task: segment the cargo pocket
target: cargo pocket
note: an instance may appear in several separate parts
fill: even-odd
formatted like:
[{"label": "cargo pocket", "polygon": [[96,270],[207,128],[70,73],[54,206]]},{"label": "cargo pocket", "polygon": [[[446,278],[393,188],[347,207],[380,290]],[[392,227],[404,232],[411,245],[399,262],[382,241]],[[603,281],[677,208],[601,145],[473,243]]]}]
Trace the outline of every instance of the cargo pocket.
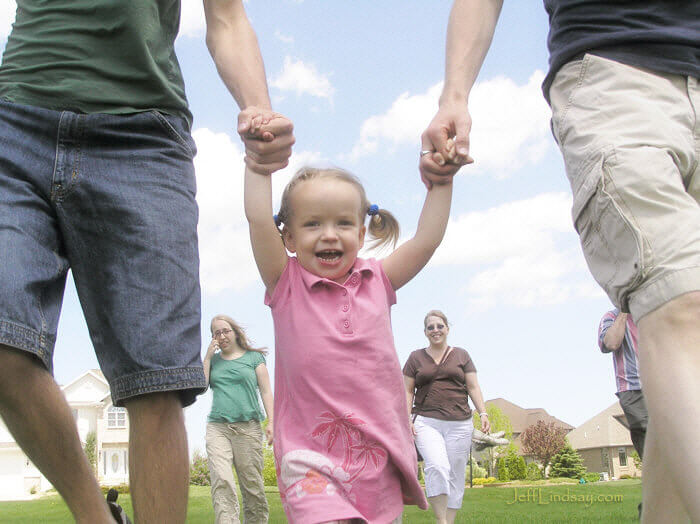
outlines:
[{"label": "cargo pocket", "polygon": [[595,279],[608,295],[613,303],[624,310],[628,310],[628,295],[643,279],[643,237],[626,214],[614,187],[613,178],[615,159],[614,152],[602,156],[595,164],[588,166],[585,173],[581,174],[583,181],[574,197],[572,216],[576,230],[579,235],[585,258],[590,271]]}]

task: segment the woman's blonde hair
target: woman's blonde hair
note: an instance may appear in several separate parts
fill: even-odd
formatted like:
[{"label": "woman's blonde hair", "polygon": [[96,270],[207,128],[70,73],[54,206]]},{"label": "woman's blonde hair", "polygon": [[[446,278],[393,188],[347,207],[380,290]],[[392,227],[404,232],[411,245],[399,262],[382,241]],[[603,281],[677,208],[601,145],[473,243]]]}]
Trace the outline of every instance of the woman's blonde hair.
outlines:
[{"label": "woman's blonde hair", "polygon": [[223,321],[229,324],[231,328],[234,332],[236,337],[236,341],[239,346],[247,351],[253,351],[265,354],[267,353],[266,347],[253,347],[251,341],[247,336],[244,329],[230,317],[223,314],[218,314],[212,318],[210,325],[210,330],[213,335],[213,325],[214,321],[219,320]]},{"label": "woman's blonde hair", "polygon": [[370,205],[361,182],[355,175],[339,168],[325,168],[303,167],[297,172],[286,186],[282,195],[280,211],[275,218],[277,226],[288,223],[293,213],[290,202],[290,196],[293,189],[302,182],[315,179],[330,177],[344,181],[354,185],[360,194],[361,202],[361,222],[364,223],[365,214],[372,214],[368,227],[368,231],[372,240],[372,247],[378,247],[390,244],[394,248],[399,237],[399,225],[397,220],[389,211]]},{"label": "woman's blonde hair", "polygon": [[449,329],[449,323],[446,316],[442,311],[438,310],[431,310],[425,315],[424,320],[424,328],[427,327],[427,322],[429,317],[433,316],[441,318],[444,322],[445,324]]}]

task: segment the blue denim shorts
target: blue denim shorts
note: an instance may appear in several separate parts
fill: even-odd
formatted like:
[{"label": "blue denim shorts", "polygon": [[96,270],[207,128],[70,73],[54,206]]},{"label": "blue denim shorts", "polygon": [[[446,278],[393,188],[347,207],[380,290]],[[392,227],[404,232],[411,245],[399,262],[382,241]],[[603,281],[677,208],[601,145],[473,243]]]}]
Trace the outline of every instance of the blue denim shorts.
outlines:
[{"label": "blue denim shorts", "polygon": [[51,372],[54,345],[67,272],[71,269],[99,363],[110,385],[113,402],[118,406],[131,397],[154,392],[179,391],[184,405],[189,405],[206,386],[200,355],[200,299],[194,166],[195,145],[183,120],[153,111],[127,115],[79,114],[15,104],[0,100],[0,343],[34,354]]}]

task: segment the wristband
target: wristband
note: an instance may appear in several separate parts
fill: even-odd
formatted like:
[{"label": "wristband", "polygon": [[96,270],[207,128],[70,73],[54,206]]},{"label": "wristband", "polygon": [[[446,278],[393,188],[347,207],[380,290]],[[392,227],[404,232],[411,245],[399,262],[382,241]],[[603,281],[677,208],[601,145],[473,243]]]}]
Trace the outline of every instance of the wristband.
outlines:
[{"label": "wristband", "polygon": [[486,412],[482,412],[484,413],[479,413],[480,418],[481,417],[484,416],[488,418],[488,413]]}]

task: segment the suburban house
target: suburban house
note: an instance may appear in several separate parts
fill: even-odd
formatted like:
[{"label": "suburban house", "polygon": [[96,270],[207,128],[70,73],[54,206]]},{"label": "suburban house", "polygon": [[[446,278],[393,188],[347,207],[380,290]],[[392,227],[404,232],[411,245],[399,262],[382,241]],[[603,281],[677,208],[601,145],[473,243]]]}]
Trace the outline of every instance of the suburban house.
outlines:
[{"label": "suburban house", "polygon": [[520,436],[527,427],[537,424],[538,421],[542,421],[548,424],[552,422],[568,431],[574,430],[573,426],[555,417],[550,415],[542,408],[523,408],[513,403],[502,398],[498,398],[486,401],[487,408],[493,406],[499,409],[507,416],[511,423],[513,432],[513,442],[518,449],[519,454],[523,454],[521,450],[522,446]]},{"label": "suburban house", "polygon": [[611,479],[619,479],[621,475],[641,476],[641,470],[637,468],[631,456],[634,450],[628,427],[628,423],[618,401],[610,406],[572,431],[567,436],[572,447],[578,451],[584,460],[584,464],[588,471],[606,473]]},{"label": "suburban house", "polygon": [[[128,440],[129,426],[126,409],[112,406],[109,385],[99,370],[89,370],[67,385],[61,387],[73,414],[81,441],[84,445],[90,432],[96,432],[96,473],[100,483],[112,485],[128,482]],[[1,418],[0,421],[0,500],[17,500],[29,498],[32,494],[50,489],[52,485],[47,481],[27,458],[9,433]]]}]

